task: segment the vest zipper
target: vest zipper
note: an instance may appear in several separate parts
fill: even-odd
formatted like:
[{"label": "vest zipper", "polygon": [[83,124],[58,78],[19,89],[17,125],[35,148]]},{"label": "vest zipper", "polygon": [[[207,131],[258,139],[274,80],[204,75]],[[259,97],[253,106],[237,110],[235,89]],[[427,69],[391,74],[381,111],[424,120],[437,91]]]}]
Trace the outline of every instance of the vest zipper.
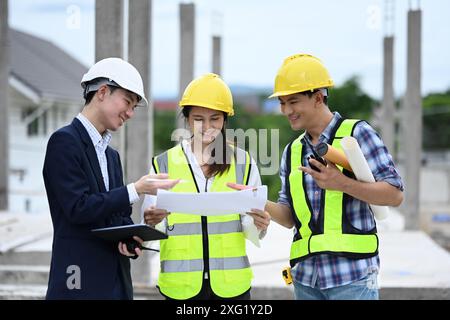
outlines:
[{"label": "vest zipper", "polygon": [[[207,219],[206,215],[201,217],[202,229],[203,250],[204,270],[204,279],[209,279],[209,253],[208,234]],[[204,191],[207,192],[208,178],[206,178],[205,187]]]}]

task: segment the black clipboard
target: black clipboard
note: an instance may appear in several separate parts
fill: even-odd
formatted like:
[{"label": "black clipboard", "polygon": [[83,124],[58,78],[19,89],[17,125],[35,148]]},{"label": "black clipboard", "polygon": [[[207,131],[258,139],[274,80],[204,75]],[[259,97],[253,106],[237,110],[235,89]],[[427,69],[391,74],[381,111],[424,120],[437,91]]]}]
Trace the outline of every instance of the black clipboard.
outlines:
[{"label": "black clipboard", "polygon": [[132,225],[128,225],[96,229],[92,229],[91,232],[95,235],[105,240],[118,242],[121,241],[125,241],[133,239],[133,236],[138,236],[144,241],[148,241],[164,239],[168,238],[167,234],[145,224],[134,224]]}]

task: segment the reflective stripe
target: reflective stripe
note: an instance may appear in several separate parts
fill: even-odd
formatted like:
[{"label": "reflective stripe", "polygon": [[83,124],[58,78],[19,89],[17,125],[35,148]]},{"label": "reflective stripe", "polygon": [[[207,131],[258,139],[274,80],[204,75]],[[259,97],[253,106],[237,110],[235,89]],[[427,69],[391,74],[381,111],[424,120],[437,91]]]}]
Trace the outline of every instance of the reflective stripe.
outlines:
[{"label": "reflective stripe", "polygon": [[167,151],[156,157],[158,158],[156,158],[159,170],[157,173],[168,173],[168,153]]},{"label": "reflective stripe", "polygon": [[250,264],[247,256],[240,256],[242,257],[224,258],[213,258],[209,259],[209,264],[210,270],[217,270],[238,269],[242,269],[250,267]]},{"label": "reflective stripe", "polygon": [[[208,234],[221,234],[237,232],[242,232],[242,225],[240,220],[232,220],[234,221],[220,222],[208,223]],[[179,223],[174,225],[167,230],[167,234],[170,236],[187,235],[202,234],[202,228],[201,223]]]},{"label": "reflective stripe", "polygon": [[246,168],[245,164],[236,164],[236,183],[239,184],[244,184],[244,183],[243,179],[244,181],[245,169]]},{"label": "reflective stripe", "polygon": [[161,264],[161,272],[184,272],[203,271],[203,259],[196,259],[194,260],[169,260],[161,261],[160,266]]},{"label": "reflective stripe", "polygon": [[[196,259],[194,260],[169,260],[161,261],[161,272],[190,272],[203,271],[203,259]],[[209,261],[209,266],[210,270],[223,270],[242,269],[250,267],[250,264],[247,256],[241,256],[243,257],[219,258],[211,258]]]},{"label": "reflective stripe", "polygon": [[225,222],[220,222],[208,223],[208,234],[221,234],[237,232],[242,232],[242,225],[240,220],[235,220],[231,221]]},{"label": "reflective stripe", "polygon": [[168,227],[167,232],[168,235],[171,236],[187,235],[202,234],[202,228],[201,223],[178,223]]},{"label": "reflective stripe", "polygon": [[236,148],[236,183],[239,184],[243,184],[245,183],[244,178],[246,174],[246,171],[247,163],[249,160],[247,157],[247,152],[239,148]]},{"label": "reflective stripe", "polygon": [[247,152],[244,150],[238,147],[231,147],[234,148],[236,151],[236,165],[245,165],[247,161]]}]

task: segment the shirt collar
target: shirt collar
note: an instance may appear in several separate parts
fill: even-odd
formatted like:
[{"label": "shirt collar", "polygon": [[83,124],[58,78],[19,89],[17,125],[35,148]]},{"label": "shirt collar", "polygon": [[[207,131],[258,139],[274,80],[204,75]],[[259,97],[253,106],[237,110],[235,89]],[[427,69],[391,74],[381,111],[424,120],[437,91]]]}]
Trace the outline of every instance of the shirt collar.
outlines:
[{"label": "shirt collar", "polygon": [[112,137],[111,133],[107,130],[102,136],[95,127],[83,114],[79,113],[76,118],[81,122],[87,131],[89,135],[94,146],[95,147],[99,147],[105,151],[110,142]]},{"label": "shirt collar", "polygon": [[181,145],[186,155],[188,163],[189,163],[193,172],[196,182],[199,183],[199,189],[202,193],[205,189],[204,185],[206,180],[213,182],[214,180],[214,176],[207,179],[206,178],[192,150],[191,142],[193,142],[189,139],[185,139],[181,141]]},{"label": "shirt collar", "polygon": [[[319,137],[319,142],[327,142],[330,140],[332,132],[337,123],[342,117],[338,112],[333,112],[333,118],[324,130]],[[305,132],[304,136],[301,139],[302,144],[304,144],[307,142],[311,143],[311,137],[309,133]],[[307,141],[304,140],[307,139]]]},{"label": "shirt collar", "polygon": [[187,139],[185,139],[181,141],[182,147],[187,157],[190,164],[194,164],[199,167],[200,167],[196,158],[193,152],[192,153],[191,140]]}]

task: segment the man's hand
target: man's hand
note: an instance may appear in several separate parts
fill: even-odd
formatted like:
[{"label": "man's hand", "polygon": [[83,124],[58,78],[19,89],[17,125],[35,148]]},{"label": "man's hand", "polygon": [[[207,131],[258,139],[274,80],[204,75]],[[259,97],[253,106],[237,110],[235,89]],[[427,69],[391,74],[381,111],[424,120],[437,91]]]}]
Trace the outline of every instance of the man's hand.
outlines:
[{"label": "man's hand", "polygon": [[311,165],[313,165],[320,171],[316,171],[310,168],[301,166],[298,169],[312,176],[316,182],[318,186],[322,189],[343,191],[343,189],[345,182],[348,178],[339,170],[335,164],[328,162],[326,166],[316,160],[311,158],[309,161]]},{"label": "man's hand", "polygon": [[176,184],[180,182],[180,179],[172,180],[168,178],[168,174],[150,174],[142,177],[136,182],[134,183],[136,190],[139,195],[143,194],[147,194],[156,195],[157,189],[165,189],[167,190],[173,188]]},{"label": "man's hand", "polygon": [[162,221],[169,214],[170,214],[167,210],[163,209],[156,209],[155,206],[151,206],[145,210],[144,213],[144,220],[147,225],[155,226],[156,225]]},{"label": "man's hand", "polygon": [[[142,254],[142,250],[138,248],[135,248],[135,253],[130,252],[128,251],[126,243],[120,242],[119,241],[118,248],[120,253],[128,257],[141,256]],[[133,236],[133,239],[139,243],[142,247],[143,240],[140,238],[136,236]]]}]

